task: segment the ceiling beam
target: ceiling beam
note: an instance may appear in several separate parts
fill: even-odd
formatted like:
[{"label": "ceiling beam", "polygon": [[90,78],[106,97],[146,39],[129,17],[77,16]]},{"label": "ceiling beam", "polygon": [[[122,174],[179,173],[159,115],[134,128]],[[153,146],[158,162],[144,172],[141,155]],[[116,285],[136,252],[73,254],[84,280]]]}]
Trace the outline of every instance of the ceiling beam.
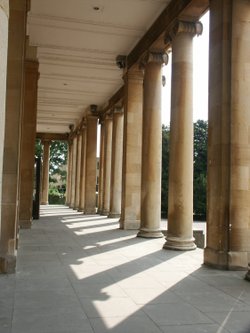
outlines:
[{"label": "ceiling beam", "polygon": [[[129,68],[133,66],[140,58],[143,54],[146,51],[150,48],[156,43],[158,39],[162,37],[167,30],[170,29],[178,17],[179,18],[189,20],[195,19],[197,20],[206,12],[209,7],[209,0],[172,0],[162,13],[160,15],[130,53],[127,58],[127,67]],[[164,47],[163,37],[161,42]]]},{"label": "ceiling beam", "polygon": [[60,133],[38,133],[40,132],[36,133],[36,137],[37,139],[46,140],[51,140],[64,141],[68,141],[69,135],[66,133],[62,134]]}]

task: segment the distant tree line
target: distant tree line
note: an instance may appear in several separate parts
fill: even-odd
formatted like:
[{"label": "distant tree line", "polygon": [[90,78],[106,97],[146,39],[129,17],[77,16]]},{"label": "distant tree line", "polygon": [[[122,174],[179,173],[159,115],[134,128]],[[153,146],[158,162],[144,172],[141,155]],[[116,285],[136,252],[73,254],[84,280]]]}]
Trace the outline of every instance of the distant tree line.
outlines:
[{"label": "distant tree line", "polygon": [[[201,220],[206,220],[206,198],[207,176],[207,145],[208,129],[208,125],[207,121],[202,120],[198,120],[194,125],[194,170],[193,179],[194,181],[193,186],[194,192],[193,201],[194,219]],[[168,188],[169,166],[169,152],[170,134],[170,130],[169,126],[163,125],[162,130],[162,197],[161,208],[163,217],[167,217],[168,209]]]},{"label": "distant tree line", "polygon": [[[66,169],[67,163],[67,143],[63,141],[52,141],[50,147],[50,153],[49,176],[49,204],[64,204],[65,202],[66,181],[67,175]],[[42,157],[43,153],[43,146],[40,140],[36,140],[36,157]]]}]

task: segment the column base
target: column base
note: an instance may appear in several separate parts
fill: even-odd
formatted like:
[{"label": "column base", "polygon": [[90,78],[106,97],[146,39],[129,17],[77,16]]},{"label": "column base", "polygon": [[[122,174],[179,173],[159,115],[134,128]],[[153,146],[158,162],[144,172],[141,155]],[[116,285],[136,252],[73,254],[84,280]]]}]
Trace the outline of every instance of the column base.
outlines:
[{"label": "column base", "polygon": [[148,238],[160,238],[164,237],[163,233],[158,229],[156,230],[144,228],[141,228],[137,235],[137,237]]},{"label": "column base", "polygon": [[19,223],[20,229],[31,229],[32,221],[33,220],[19,220]]},{"label": "column base", "polygon": [[49,205],[49,202],[41,202],[41,205]]},{"label": "column base", "polygon": [[138,230],[140,227],[140,220],[121,220],[120,218],[120,229],[127,230]]},{"label": "column base", "polygon": [[103,209],[100,213],[100,215],[107,216],[108,216],[110,212],[109,211],[104,209],[104,211]]},{"label": "column base", "polygon": [[194,243],[195,239],[193,237],[189,239],[183,239],[178,237],[168,236],[166,238],[166,242],[163,247],[165,249],[176,250],[180,251],[184,251],[195,250],[196,248],[196,244]]},{"label": "column base", "polygon": [[120,215],[122,214],[118,213],[113,212],[115,213],[110,212],[108,216],[108,218],[120,218]]},{"label": "column base", "polygon": [[0,257],[0,274],[11,274],[15,273],[16,267],[16,256],[14,255],[7,255],[3,257]]},{"label": "column base", "polygon": [[96,215],[96,210],[94,209],[85,209],[84,214],[85,215]]},{"label": "column base", "polygon": [[245,251],[230,251],[228,254],[228,269],[231,270],[243,270],[245,271],[248,266],[248,259],[249,253]]},{"label": "column base", "polygon": [[224,251],[220,251],[207,247],[204,251],[204,264],[213,267],[217,269],[226,270],[245,270],[248,266],[248,259],[249,253],[247,252],[242,252],[230,251],[228,252]]},{"label": "column base", "polygon": [[245,279],[248,281],[250,281],[250,262],[248,265],[248,272],[246,274]]},{"label": "column base", "polygon": [[204,264],[206,265],[217,269],[226,270],[228,269],[228,254],[224,251],[220,251],[207,247],[204,250]]}]

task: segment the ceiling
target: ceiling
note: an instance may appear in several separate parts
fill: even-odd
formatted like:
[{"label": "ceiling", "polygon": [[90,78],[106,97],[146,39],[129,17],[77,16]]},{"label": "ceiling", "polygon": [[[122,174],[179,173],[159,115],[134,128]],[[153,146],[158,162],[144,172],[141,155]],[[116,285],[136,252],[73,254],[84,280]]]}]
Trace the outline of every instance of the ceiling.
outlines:
[{"label": "ceiling", "polygon": [[91,104],[96,104],[101,109],[123,84],[122,77],[122,71],[117,68],[115,60],[118,54],[128,55],[133,48],[171,0],[31,0],[31,9],[28,16],[28,33],[31,46],[37,46],[40,77],[38,84],[38,109],[37,132],[52,133],[64,133],[69,132],[69,125],[78,123]]}]

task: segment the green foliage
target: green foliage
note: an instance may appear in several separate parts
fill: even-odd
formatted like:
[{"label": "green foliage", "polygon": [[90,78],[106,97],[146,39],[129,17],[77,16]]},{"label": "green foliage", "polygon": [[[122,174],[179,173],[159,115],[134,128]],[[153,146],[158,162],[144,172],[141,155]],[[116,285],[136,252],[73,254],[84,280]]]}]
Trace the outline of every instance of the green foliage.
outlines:
[{"label": "green foliage", "polygon": [[66,181],[67,175],[66,169],[67,163],[67,153],[68,147],[66,142],[62,141],[52,141],[50,148],[50,159],[49,180],[50,184],[49,185],[49,204],[65,204]]},{"label": "green foliage", "polygon": [[[62,141],[52,141],[50,147],[50,156],[49,179],[49,204],[65,204],[66,181],[67,175],[66,169],[67,163],[67,153],[68,147],[66,142]],[[40,140],[36,140],[35,153],[36,157],[43,157],[43,146]]]},{"label": "green foliage", "polygon": [[37,139],[35,143],[35,157],[38,158],[40,157],[41,158],[43,154],[43,145],[41,144],[41,140],[39,139]]},{"label": "green foliage", "polygon": [[163,217],[167,217],[168,211],[168,187],[169,167],[169,142],[170,130],[169,126],[162,125],[162,182],[161,203],[161,207],[162,215]]},{"label": "green foliage", "polygon": [[194,186],[194,203],[193,201],[194,209],[194,217],[198,219],[206,219],[206,200],[207,178],[207,151],[208,129],[208,125],[207,121],[202,120],[198,120],[194,125]]},{"label": "green foliage", "polygon": [[[194,218],[202,220],[206,218],[206,197],[207,175],[207,139],[208,125],[207,121],[199,120],[194,124],[194,190]],[[168,207],[168,187],[169,165],[169,150],[170,128],[163,125],[162,130],[162,197],[161,208],[163,217],[167,217]]]},{"label": "green foliage", "polygon": [[60,193],[58,189],[58,188],[51,186],[51,184],[50,183],[49,192],[49,204],[65,204],[65,197],[64,193]]},{"label": "green foliage", "polygon": [[68,165],[67,164],[67,143],[63,141],[52,141],[51,145],[50,146],[50,175],[58,174],[59,173],[64,179],[66,176],[66,172],[64,166]]}]

